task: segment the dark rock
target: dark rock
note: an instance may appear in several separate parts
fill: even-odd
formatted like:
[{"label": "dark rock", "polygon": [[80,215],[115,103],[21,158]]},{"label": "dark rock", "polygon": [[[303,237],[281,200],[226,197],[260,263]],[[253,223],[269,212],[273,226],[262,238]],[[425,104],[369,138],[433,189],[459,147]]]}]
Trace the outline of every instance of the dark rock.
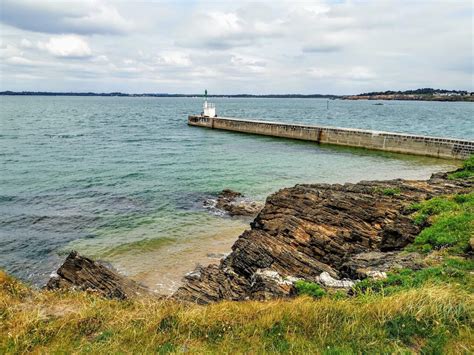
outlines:
[{"label": "dark rock", "polygon": [[248,295],[250,288],[250,280],[238,275],[232,270],[215,265],[210,265],[207,267],[193,272],[185,276],[184,280],[186,287],[179,288],[173,295],[175,299],[191,301],[201,304],[205,304],[225,299],[230,300],[244,300]]},{"label": "dark rock", "polygon": [[264,269],[265,270],[259,269],[251,276],[251,283],[249,293],[249,298],[256,300],[266,300],[278,297],[279,298],[291,296],[296,294],[296,290],[293,283],[298,279],[291,277],[284,278],[275,271]]},{"label": "dark rock", "polygon": [[358,254],[348,257],[348,260],[343,263],[340,269],[342,275],[355,279],[363,279],[369,277],[373,277],[378,272],[386,272],[397,269],[408,268],[414,270],[420,270],[424,265],[422,256],[418,253],[390,252],[384,252],[372,251]]},{"label": "dark rock", "polygon": [[59,289],[74,289],[95,292],[108,298],[122,299],[126,299],[141,295],[151,294],[151,291],[139,284],[118,274],[101,263],[80,255],[76,252],[72,251],[57,271],[55,275],[51,277],[46,286],[48,290]]},{"label": "dark rock", "polygon": [[[395,267],[407,267],[416,268],[418,264],[412,260],[413,254],[404,255],[397,252],[413,241],[420,230],[419,226],[414,225],[408,215],[408,205],[440,195],[472,191],[473,182],[447,179],[447,174],[435,174],[427,181],[392,180],[388,181],[364,181],[356,184],[332,185],[327,184],[299,185],[281,190],[268,197],[265,206],[251,224],[251,229],[244,232],[232,247],[232,252],[219,264],[200,269],[199,278],[187,278],[175,294],[176,298],[203,303],[221,300],[264,299],[292,295],[291,287],[281,287],[290,278],[300,278],[308,281],[319,282],[321,273],[337,280],[343,278],[383,277],[383,273]],[[223,196],[240,197],[238,193],[228,191]],[[397,191],[388,195],[385,191]]]},{"label": "dark rock", "polygon": [[231,216],[254,216],[258,214],[263,207],[262,203],[250,200],[244,197],[241,193],[237,192],[228,189],[224,189],[218,196],[216,203],[215,208],[225,211]]}]

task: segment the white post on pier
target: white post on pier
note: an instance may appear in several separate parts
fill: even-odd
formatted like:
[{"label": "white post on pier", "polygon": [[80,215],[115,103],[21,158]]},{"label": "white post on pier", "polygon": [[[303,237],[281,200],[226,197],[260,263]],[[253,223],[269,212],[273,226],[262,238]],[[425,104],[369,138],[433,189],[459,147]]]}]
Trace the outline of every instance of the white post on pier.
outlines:
[{"label": "white post on pier", "polygon": [[207,88],[205,91],[205,100],[203,106],[203,116],[208,117],[216,117],[216,111],[215,104],[211,103],[210,104],[207,100]]}]

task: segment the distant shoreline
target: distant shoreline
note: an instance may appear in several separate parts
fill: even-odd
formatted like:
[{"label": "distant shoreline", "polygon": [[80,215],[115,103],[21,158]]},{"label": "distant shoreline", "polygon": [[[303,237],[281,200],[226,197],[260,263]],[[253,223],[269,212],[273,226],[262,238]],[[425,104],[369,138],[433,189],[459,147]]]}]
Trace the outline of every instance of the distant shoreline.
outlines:
[{"label": "distant shoreline", "polygon": [[[149,93],[133,94],[117,92],[105,93],[99,93],[89,92],[85,93],[75,92],[38,92],[26,91],[22,92],[6,91],[2,91],[0,95],[5,96],[92,96],[115,97],[179,97],[202,98],[203,94],[183,94],[161,93]],[[229,95],[221,94],[215,95],[208,95],[209,98],[316,98],[339,99],[343,98],[343,96],[334,95],[310,94],[307,95],[303,94],[270,94],[264,95],[242,94],[235,94]]]},{"label": "distant shoreline", "polygon": [[[218,94],[208,95],[209,98],[281,98],[285,99],[298,98],[308,98],[351,100],[377,100],[400,101],[432,101],[455,102],[474,102],[474,93],[466,92],[467,91],[424,89],[413,90],[415,91],[395,92],[391,91],[385,92],[376,92],[352,95],[314,94],[264,94],[260,95],[254,94]],[[103,93],[87,92],[58,92],[24,91],[20,92],[10,91],[1,91],[0,96],[69,96],[92,97],[146,97],[169,98],[202,98],[203,94],[185,94],[163,93],[144,93],[134,94],[118,92]]]}]

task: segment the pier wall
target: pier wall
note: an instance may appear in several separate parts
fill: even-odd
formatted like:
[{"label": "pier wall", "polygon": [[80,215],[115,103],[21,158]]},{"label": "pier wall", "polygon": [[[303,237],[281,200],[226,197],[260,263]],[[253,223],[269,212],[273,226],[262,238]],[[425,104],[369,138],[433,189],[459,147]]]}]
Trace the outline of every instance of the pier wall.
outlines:
[{"label": "pier wall", "polygon": [[435,137],[421,136],[398,133],[383,132],[367,130],[293,124],[219,117],[188,116],[188,125],[217,129],[301,140],[312,141],[323,144],[328,144],[357,147],[392,152],[452,159],[464,159],[474,152],[474,141]]}]

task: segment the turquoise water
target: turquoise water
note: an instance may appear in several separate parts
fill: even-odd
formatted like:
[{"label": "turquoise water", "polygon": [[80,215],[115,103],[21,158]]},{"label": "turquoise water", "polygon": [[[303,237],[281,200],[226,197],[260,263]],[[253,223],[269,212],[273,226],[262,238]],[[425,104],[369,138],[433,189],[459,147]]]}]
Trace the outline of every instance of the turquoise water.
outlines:
[{"label": "turquoise water", "polygon": [[[455,165],[452,161],[316,145],[312,143],[187,127],[187,115],[201,112],[201,99],[81,97],[0,97],[0,257],[0,268],[35,284],[41,285],[71,249],[109,261],[121,271],[149,283],[170,282],[174,280],[147,277],[150,272],[160,273],[175,264],[178,275],[191,263],[204,260],[196,251],[227,249],[249,221],[214,216],[202,207],[202,202],[225,188],[234,189],[261,201],[271,192],[298,183],[325,182],[354,182],[365,179],[410,178],[427,178],[434,171],[452,169]],[[367,101],[330,101],[328,110],[326,100],[305,99],[215,99],[220,115],[372,129],[473,139],[472,117],[473,105],[468,103],[388,102],[379,106]]]}]

